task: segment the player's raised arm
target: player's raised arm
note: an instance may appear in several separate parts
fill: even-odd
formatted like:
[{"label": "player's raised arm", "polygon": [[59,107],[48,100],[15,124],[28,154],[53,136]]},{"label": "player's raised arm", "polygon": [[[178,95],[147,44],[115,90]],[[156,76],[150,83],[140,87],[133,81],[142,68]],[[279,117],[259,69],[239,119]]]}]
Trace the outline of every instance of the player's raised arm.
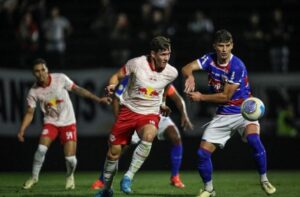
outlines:
[{"label": "player's raised arm", "polygon": [[17,135],[18,139],[20,142],[24,142],[24,135],[27,127],[29,126],[33,119],[35,109],[31,107],[28,106],[25,114],[22,121],[21,126],[19,130]]},{"label": "player's raised arm", "polygon": [[92,93],[88,90],[79,86],[75,85],[73,86],[71,91],[75,93],[80,96],[87,98],[88,98],[95,101],[99,103],[108,104],[110,104],[112,100],[111,98],[107,97],[99,97]]},{"label": "player's raised arm", "polygon": [[193,75],[193,71],[200,70],[200,68],[198,64],[197,60],[194,60],[183,67],[181,71],[185,79],[185,87],[184,92],[189,93],[187,92],[191,92],[195,90],[195,80]]}]

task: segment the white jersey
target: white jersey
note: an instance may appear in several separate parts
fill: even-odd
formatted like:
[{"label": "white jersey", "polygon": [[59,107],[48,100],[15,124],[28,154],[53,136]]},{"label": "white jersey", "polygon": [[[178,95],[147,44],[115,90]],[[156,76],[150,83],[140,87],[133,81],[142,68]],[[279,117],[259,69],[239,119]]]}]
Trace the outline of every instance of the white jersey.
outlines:
[{"label": "white jersey", "polygon": [[37,102],[39,101],[41,109],[44,115],[44,123],[48,123],[57,126],[65,126],[76,123],[76,121],[73,107],[68,93],[72,88],[74,86],[74,82],[67,77],[66,75],[58,73],[49,74],[50,81],[48,86],[44,87],[40,86],[36,83],[30,89],[27,97],[27,101],[28,105],[32,108],[36,108]]},{"label": "white jersey", "polygon": [[139,56],[141,57],[134,58],[128,61],[124,67],[126,74],[130,76],[129,82],[122,96],[121,103],[127,107],[134,112],[141,114],[159,114],[160,104],[161,106],[164,88],[174,80],[178,75],[177,70],[168,63],[165,68],[162,72],[158,72],[153,69],[147,59],[147,56]]}]

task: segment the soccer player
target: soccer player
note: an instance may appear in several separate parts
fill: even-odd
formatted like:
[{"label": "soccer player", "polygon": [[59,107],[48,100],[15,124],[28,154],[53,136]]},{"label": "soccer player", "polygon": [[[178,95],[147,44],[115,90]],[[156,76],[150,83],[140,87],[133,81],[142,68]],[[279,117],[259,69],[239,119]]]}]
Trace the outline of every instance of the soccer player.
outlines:
[{"label": "soccer player", "polygon": [[150,49],[149,54],[131,59],[118,71],[111,77],[107,89],[109,95],[113,95],[116,85],[126,76],[130,76],[128,84],[122,95],[120,111],[111,131],[109,138],[109,147],[104,165],[104,189],[99,191],[95,196],[113,196],[112,184],[114,176],[117,170],[118,161],[122,151],[123,146],[130,143],[132,134],[136,130],[141,140],[134,151],[129,169],[130,173],[123,177],[120,185],[127,186],[120,189],[126,193],[130,193],[131,189],[130,187],[133,176],[140,168],[149,154],[151,149],[152,143],[157,133],[158,124],[160,119],[159,112],[166,113],[171,111],[165,104],[166,95],[164,93],[168,85],[174,81],[178,74],[177,70],[168,63],[171,53],[171,43],[169,39],[162,36],[158,36],[153,38],[150,44]]},{"label": "soccer player", "polygon": [[[260,182],[263,190],[269,195],[275,193],[276,189],[269,181],[267,177],[267,171],[266,152],[259,135],[260,131],[260,126],[258,121],[249,121],[243,118],[240,112],[240,106],[244,100],[251,96],[250,87],[246,68],[243,62],[236,56],[231,53],[233,46],[233,39],[231,33],[223,29],[215,33],[213,46],[216,53],[209,53],[196,60],[193,61],[182,68],[182,73],[185,78],[185,92],[192,101],[203,102],[213,102],[218,104],[216,114],[205,130],[197,153],[199,158],[198,169],[200,175],[204,183],[204,190],[201,190],[198,197],[204,197],[215,196],[215,192],[213,187],[212,174],[213,169],[211,161],[211,156],[217,147],[223,148],[228,140],[235,131],[239,132],[244,140],[247,141],[253,151],[253,155],[260,177]],[[211,94],[204,94],[195,90],[195,80],[192,72],[202,70],[208,72],[208,84]]]},{"label": "soccer player", "polygon": [[[182,158],[182,154],[183,150],[181,136],[179,130],[175,124],[169,116],[167,117],[160,115],[160,121],[158,127],[158,132],[157,136],[159,140],[163,140],[168,139],[172,144],[170,157],[171,161],[171,173],[170,184],[178,188],[184,188],[185,186],[181,180],[179,175],[179,171],[181,164]],[[172,84],[167,90],[167,97],[171,98],[175,102],[176,106],[179,110],[181,115],[181,126],[185,129],[193,129],[193,126],[189,119],[188,115],[186,111],[186,107],[185,102],[176,89]],[[115,93],[116,97],[122,99],[121,96],[124,90],[128,83],[129,77],[127,77],[122,80]],[[103,173],[101,173],[98,179],[92,184],[91,189],[100,189],[104,186],[103,179]],[[138,144],[140,141],[140,139],[135,131],[131,139],[131,144]]]},{"label": "soccer player", "polygon": [[28,107],[17,135],[19,141],[24,143],[24,137],[26,129],[32,121],[37,103],[39,100],[40,108],[44,115],[44,121],[42,134],[41,134],[38,147],[34,155],[32,175],[23,185],[23,189],[29,189],[39,181],[39,174],[45,158],[46,153],[52,142],[59,136],[61,142],[64,146],[64,152],[66,163],[66,168],[67,168],[65,189],[75,189],[74,173],[77,163],[76,154],[77,142],[77,133],[75,116],[72,104],[67,91],[72,91],[80,96],[91,99],[99,103],[107,104],[111,104],[111,98],[105,97],[100,98],[93,94],[89,91],[77,85],[64,74],[60,73],[49,73],[45,60],[41,59],[36,59],[33,63],[33,74],[36,79],[36,81],[29,91],[27,98]]}]

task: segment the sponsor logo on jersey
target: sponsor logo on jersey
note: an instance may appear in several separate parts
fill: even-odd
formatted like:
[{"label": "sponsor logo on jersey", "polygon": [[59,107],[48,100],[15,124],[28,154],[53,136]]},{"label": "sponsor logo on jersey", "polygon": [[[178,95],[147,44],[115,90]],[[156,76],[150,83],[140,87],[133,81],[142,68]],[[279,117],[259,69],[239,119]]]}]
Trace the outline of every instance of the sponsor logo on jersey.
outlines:
[{"label": "sponsor logo on jersey", "polygon": [[141,94],[148,98],[152,97],[156,97],[159,96],[158,90],[157,92],[154,88],[150,87],[139,87],[138,90],[139,94]]}]

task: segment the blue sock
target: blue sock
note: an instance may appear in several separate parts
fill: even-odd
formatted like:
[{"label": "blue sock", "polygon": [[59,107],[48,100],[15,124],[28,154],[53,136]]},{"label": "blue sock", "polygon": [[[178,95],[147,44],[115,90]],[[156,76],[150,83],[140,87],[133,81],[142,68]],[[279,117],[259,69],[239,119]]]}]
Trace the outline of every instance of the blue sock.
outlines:
[{"label": "blue sock", "polygon": [[171,149],[171,174],[172,176],[176,176],[179,172],[180,166],[181,166],[182,156],[183,149],[182,144],[177,144],[179,145],[173,145]]},{"label": "blue sock", "polygon": [[213,169],[211,161],[211,153],[205,149],[199,148],[197,152],[198,156],[198,171],[204,183],[206,183],[212,180],[212,173]]},{"label": "blue sock", "polygon": [[103,170],[102,170],[100,175],[98,179],[101,181],[104,181]]},{"label": "blue sock", "polygon": [[261,142],[260,138],[258,134],[249,134],[247,137],[248,144],[249,144],[253,151],[253,153],[254,159],[255,159],[259,174],[261,174],[261,175],[266,173],[267,164],[266,159],[266,152],[264,147],[262,143]]}]

